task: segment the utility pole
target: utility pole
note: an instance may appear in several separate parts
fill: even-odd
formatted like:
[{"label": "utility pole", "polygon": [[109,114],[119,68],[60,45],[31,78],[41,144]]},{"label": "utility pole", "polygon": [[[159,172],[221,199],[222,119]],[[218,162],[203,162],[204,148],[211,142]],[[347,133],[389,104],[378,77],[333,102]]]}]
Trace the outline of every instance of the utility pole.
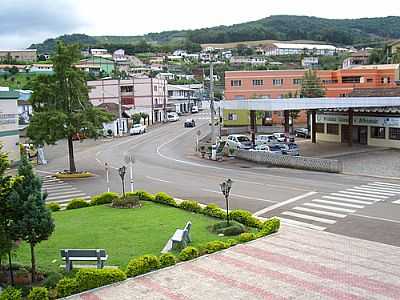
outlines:
[{"label": "utility pole", "polygon": [[121,94],[121,90],[120,77],[118,77],[118,135],[121,136],[122,136],[123,132],[122,131],[122,111]]},{"label": "utility pole", "polygon": [[209,92],[210,100],[210,109],[211,129],[211,143],[214,144],[216,143],[215,122],[213,121],[215,120],[215,116],[214,97],[214,80],[213,67],[213,63],[211,60],[210,65],[210,94]]}]

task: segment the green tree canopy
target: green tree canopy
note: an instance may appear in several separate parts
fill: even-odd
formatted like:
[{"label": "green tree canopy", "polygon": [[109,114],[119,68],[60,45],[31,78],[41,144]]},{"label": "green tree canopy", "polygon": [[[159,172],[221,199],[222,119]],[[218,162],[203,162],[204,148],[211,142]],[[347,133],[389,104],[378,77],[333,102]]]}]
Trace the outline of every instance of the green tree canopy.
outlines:
[{"label": "green tree canopy", "polygon": [[315,70],[307,70],[302,80],[300,95],[303,98],[316,98],[323,97],[325,96],[325,92],[324,88],[323,88],[320,80],[317,75]]}]

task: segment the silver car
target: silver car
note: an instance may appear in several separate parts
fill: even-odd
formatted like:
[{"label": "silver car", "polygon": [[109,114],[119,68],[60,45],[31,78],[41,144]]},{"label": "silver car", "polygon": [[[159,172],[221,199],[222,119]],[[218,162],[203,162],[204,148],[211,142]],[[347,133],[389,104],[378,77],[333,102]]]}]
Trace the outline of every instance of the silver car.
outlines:
[{"label": "silver car", "polygon": [[298,145],[294,143],[290,143],[286,144],[282,144],[282,154],[287,155],[294,156],[298,156],[300,155],[300,151]]},{"label": "silver car", "polygon": [[256,138],[256,145],[260,145],[267,144],[265,145],[273,144],[277,143],[277,138],[273,135],[257,135]]},{"label": "silver car", "polygon": [[252,148],[252,143],[250,139],[245,135],[237,134],[232,134],[234,135],[229,135],[227,139],[227,144],[230,149],[243,149],[247,150]]},{"label": "silver car", "polygon": [[262,145],[257,145],[254,149],[250,149],[250,151],[265,152],[276,154],[282,154],[281,147],[280,149],[279,145],[270,145],[260,144]]}]

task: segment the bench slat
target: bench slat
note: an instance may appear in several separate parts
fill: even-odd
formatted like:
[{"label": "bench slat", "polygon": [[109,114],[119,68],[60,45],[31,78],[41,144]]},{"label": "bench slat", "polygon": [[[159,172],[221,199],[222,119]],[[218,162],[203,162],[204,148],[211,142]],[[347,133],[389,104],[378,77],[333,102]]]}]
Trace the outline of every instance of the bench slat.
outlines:
[{"label": "bench slat", "polygon": [[[69,257],[69,260],[72,261],[96,261],[98,260],[97,257]],[[106,261],[108,259],[108,255],[105,257],[100,257],[101,262],[102,261]],[[67,259],[64,257],[61,259],[65,261]]]}]

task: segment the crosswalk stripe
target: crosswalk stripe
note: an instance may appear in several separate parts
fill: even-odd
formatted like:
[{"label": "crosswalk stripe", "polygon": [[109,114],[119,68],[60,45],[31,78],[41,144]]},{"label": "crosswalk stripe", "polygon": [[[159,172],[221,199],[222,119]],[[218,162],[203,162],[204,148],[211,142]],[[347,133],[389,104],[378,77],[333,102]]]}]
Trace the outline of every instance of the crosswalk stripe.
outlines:
[{"label": "crosswalk stripe", "polygon": [[61,182],[63,183],[49,184],[44,184],[43,183],[42,188],[46,188],[55,186],[66,185],[70,185],[67,183]]},{"label": "crosswalk stripe", "polygon": [[45,191],[48,193],[53,193],[60,192],[71,191],[76,190],[74,191],[79,191],[78,189],[71,187],[62,187],[60,188],[48,190],[49,189],[42,190]]},{"label": "crosswalk stripe", "polygon": [[400,188],[400,184],[396,184],[383,182],[374,182],[375,184],[384,185],[393,186],[399,188]]},{"label": "crosswalk stripe", "polygon": [[282,211],[282,215],[290,216],[308,220],[316,221],[321,223],[330,224],[334,224],[337,222],[334,220],[328,219],[312,216],[298,213],[287,211],[283,212]]},{"label": "crosswalk stripe", "polygon": [[300,211],[313,213],[317,214],[330,216],[340,218],[344,218],[348,215],[342,214],[341,214],[330,212],[323,211],[315,209],[313,209],[302,207],[295,207],[292,209]]},{"label": "crosswalk stripe", "polygon": [[395,204],[400,204],[400,200],[396,200],[396,201],[391,202]]},{"label": "crosswalk stripe", "polygon": [[385,192],[371,188],[359,187],[356,187],[352,188],[360,191],[363,191],[367,193],[369,192],[375,194],[389,196],[395,196],[395,194],[393,193]]},{"label": "crosswalk stripe", "polygon": [[46,199],[49,200],[53,200],[69,198],[72,199],[77,198],[81,196],[86,196],[86,194],[84,193],[77,193],[75,194],[65,195],[53,197],[51,196]]},{"label": "crosswalk stripe", "polygon": [[62,185],[52,186],[46,187],[42,187],[42,190],[48,190],[48,191],[60,189],[72,188],[72,186],[68,184],[64,184]]},{"label": "crosswalk stripe", "polygon": [[368,183],[367,185],[371,187],[375,187],[380,188],[392,190],[396,191],[400,191],[400,185],[399,187],[395,186],[388,185],[384,185],[376,183]]},{"label": "crosswalk stripe", "polygon": [[344,203],[332,201],[319,199],[310,200],[313,202],[323,203],[327,204],[343,206],[345,207],[358,208],[360,209],[366,207],[364,206],[353,204]]},{"label": "crosswalk stripe", "polygon": [[74,194],[78,193],[82,193],[81,191],[77,190],[72,190],[70,191],[58,191],[54,193],[50,193],[49,196],[53,197],[54,196],[61,195]]},{"label": "crosswalk stripe", "polygon": [[339,201],[350,202],[350,203],[363,204],[367,205],[374,204],[371,202],[363,201],[359,200],[346,198],[334,196],[324,196],[321,198],[327,199]]},{"label": "crosswalk stripe", "polygon": [[336,192],[338,193],[331,193],[331,195],[335,196],[348,198],[360,200],[364,201],[368,201],[377,202],[382,201],[382,199],[373,198],[369,197],[358,196],[354,195],[344,194],[340,192]]},{"label": "crosswalk stripe", "polygon": [[42,183],[47,183],[58,182],[61,180],[57,179],[42,179]]},{"label": "crosswalk stripe", "polygon": [[318,204],[312,203],[305,203],[302,205],[309,206],[319,208],[321,208],[331,210],[337,211],[341,212],[352,213],[356,212],[356,210],[349,209],[336,207],[332,206]]},{"label": "crosswalk stripe", "polygon": [[360,187],[365,188],[367,188],[371,190],[381,192],[385,192],[397,194],[400,194],[400,192],[399,190],[390,188],[382,187],[367,185],[363,185]]},{"label": "crosswalk stripe", "polygon": [[317,230],[319,231],[323,231],[327,228],[325,227],[319,226],[303,222],[302,222],[295,220],[288,219],[280,217],[279,218],[281,222],[297,226],[301,227],[305,227],[311,229]]},{"label": "crosswalk stripe", "polygon": [[363,191],[358,190],[354,189],[348,189],[345,191],[340,191],[340,193],[344,193],[347,194],[363,196],[367,197],[376,198],[385,199],[390,198],[387,196],[377,195],[363,192]]},{"label": "crosswalk stripe", "polygon": [[[63,207],[63,206],[67,206],[69,202],[71,202],[72,199],[66,199],[57,201],[52,201],[50,202],[55,202],[59,204]],[[82,199],[86,201],[86,202],[90,202],[88,201],[91,197],[90,196],[86,196],[84,197],[80,197],[80,199]]]}]

